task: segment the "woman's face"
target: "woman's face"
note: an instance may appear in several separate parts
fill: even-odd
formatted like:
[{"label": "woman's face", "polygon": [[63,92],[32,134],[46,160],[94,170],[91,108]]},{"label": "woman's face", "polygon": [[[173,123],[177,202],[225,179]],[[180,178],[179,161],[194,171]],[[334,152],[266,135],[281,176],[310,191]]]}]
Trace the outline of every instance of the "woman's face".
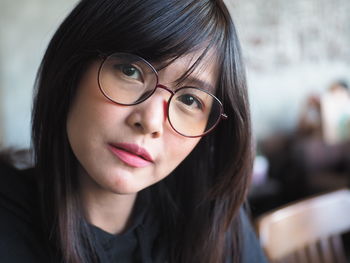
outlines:
[{"label": "woman's face", "polygon": [[[170,93],[163,89],[157,89],[155,93],[145,101],[137,105],[131,106],[123,106],[115,104],[106,99],[99,89],[97,80],[98,68],[101,62],[94,62],[87,70],[81,80],[74,100],[68,116],[67,125],[68,138],[72,149],[79,162],[83,177],[87,176],[100,189],[120,194],[133,194],[159,181],[168,175],[183,161],[199,142],[200,138],[188,138],[178,134],[172,128],[167,120],[166,108]],[[167,67],[159,71],[159,82],[171,89],[177,89],[176,81],[182,74],[188,70],[198,57],[200,53],[192,53],[178,59]],[[216,67],[212,57],[207,57],[196,69],[191,75],[191,79],[198,79],[216,87]],[[195,84],[185,80],[181,85],[191,85]]]}]

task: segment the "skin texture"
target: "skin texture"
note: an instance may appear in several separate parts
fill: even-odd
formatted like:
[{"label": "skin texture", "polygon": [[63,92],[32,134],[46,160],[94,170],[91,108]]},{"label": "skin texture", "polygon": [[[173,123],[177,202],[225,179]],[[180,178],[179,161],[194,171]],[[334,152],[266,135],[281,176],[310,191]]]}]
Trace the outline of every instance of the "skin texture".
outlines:
[{"label": "skin texture", "polygon": [[[133,106],[122,106],[114,104],[105,98],[98,88],[97,73],[101,61],[96,61],[90,65],[81,80],[67,120],[67,134],[72,149],[79,163],[80,178],[83,204],[90,222],[109,232],[117,233],[123,231],[129,219],[137,193],[141,190],[163,179],[183,161],[199,142],[200,138],[187,138],[176,133],[171,127],[166,117],[166,106],[170,93],[160,88],[149,98],[140,104]],[[132,167],[113,154],[109,146],[112,143],[131,143],[143,147],[154,160],[144,167]],[[159,72],[159,83],[165,85],[171,89],[179,88],[175,82],[194,62],[200,53],[191,53],[177,60]],[[215,87],[216,83],[216,67],[212,57],[208,56],[196,70],[190,75]],[[184,81],[181,85],[194,85],[194,81]]]}]

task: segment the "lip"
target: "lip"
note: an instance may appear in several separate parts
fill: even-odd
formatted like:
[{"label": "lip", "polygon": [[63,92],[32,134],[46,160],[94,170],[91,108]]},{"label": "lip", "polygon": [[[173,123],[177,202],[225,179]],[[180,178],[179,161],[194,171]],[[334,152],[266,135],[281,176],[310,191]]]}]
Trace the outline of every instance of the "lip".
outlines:
[{"label": "lip", "polygon": [[117,156],[118,158],[129,166],[138,168],[145,167],[153,163],[154,162],[151,156],[146,149],[143,148],[136,144],[126,143],[110,143],[109,147],[113,154]]}]

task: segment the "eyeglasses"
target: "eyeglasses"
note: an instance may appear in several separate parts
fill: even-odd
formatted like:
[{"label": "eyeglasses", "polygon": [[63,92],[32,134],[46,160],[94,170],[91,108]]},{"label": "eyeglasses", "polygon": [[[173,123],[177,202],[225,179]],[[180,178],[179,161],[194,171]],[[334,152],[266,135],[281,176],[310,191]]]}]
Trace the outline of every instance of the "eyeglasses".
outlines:
[{"label": "eyeglasses", "polygon": [[200,137],[212,131],[221,119],[226,119],[227,117],[223,112],[223,106],[219,99],[204,89],[197,87],[184,86],[173,91],[167,87],[158,83],[158,73],[152,65],[141,57],[132,54],[124,53],[114,53],[103,60],[98,71],[98,83],[100,90],[107,99],[119,105],[132,106],[141,103],[150,97],[159,88],[166,90],[171,93],[170,97],[167,104],[167,114],[168,120],[172,128],[178,133],[187,137]]}]

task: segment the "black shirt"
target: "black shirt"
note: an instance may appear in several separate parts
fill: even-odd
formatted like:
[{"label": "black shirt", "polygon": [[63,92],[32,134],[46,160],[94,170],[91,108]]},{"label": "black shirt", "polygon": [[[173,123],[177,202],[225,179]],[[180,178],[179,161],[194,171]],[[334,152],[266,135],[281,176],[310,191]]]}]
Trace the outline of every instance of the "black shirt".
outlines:
[{"label": "black shirt", "polygon": [[[39,209],[37,199],[36,185],[33,177],[32,170],[19,171],[9,166],[0,164],[0,177],[1,181],[0,188],[0,262],[5,263],[31,263],[50,262],[47,245],[47,240],[42,240],[40,221],[38,217],[39,213]],[[152,217],[147,214],[148,210],[140,207],[136,207],[133,222],[124,233],[116,235],[110,234],[99,228],[91,225],[91,230],[95,237],[96,246],[99,259],[103,263],[116,262],[120,263],[141,262],[145,263],[164,262],[164,253],[154,253],[153,249],[153,245],[158,233],[157,224],[152,223]],[[254,233],[246,216],[242,213],[243,239],[243,249],[242,262],[247,263],[264,263],[266,260],[262,252]],[[227,262],[231,262],[228,258]]]}]

